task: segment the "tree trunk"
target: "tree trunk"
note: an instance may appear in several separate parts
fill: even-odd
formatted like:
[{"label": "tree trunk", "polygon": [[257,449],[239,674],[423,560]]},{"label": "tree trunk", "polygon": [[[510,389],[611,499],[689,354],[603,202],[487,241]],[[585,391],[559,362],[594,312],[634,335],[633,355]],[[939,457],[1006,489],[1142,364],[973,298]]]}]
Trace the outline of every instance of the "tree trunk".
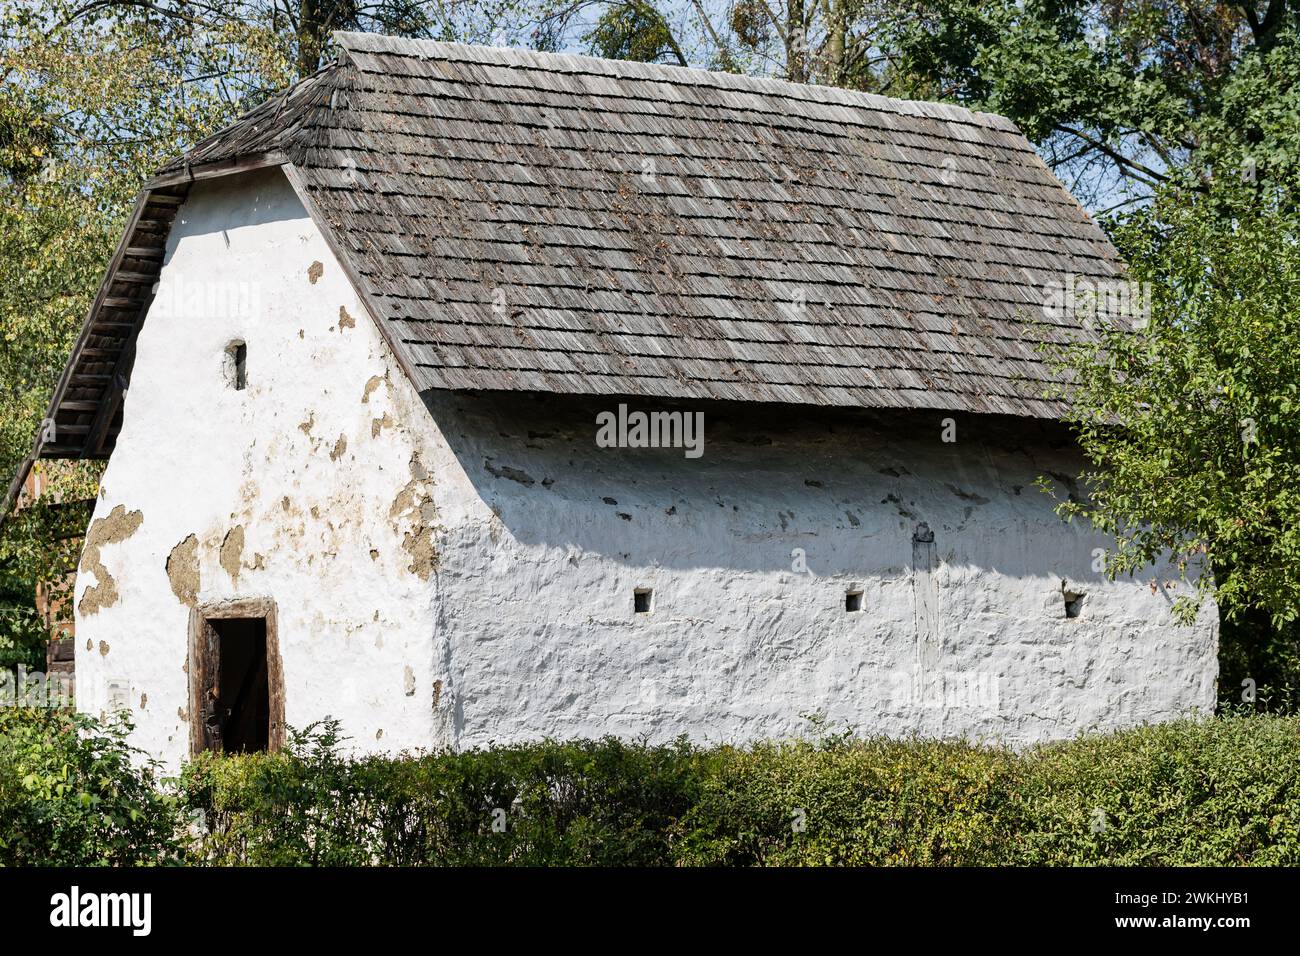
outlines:
[{"label": "tree trunk", "polygon": [[804,0],[787,0],[786,61],[786,74],[789,81],[804,83],[808,80],[807,64],[808,54]]}]

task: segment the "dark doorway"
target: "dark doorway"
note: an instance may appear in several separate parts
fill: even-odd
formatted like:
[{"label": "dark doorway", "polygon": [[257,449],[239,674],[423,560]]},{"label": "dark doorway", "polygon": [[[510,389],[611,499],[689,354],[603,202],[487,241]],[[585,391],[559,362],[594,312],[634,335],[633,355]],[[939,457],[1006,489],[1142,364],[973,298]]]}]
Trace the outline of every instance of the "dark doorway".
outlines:
[{"label": "dark doorway", "polygon": [[268,601],[246,600],[196,609],[192,619],[190,664],[192,752],[208,750],[234,754],[277,750],[282,742],[283,698],[273,605]]},{"label": "dark doorway", "polygon": [[267,751],[269,743],[269,692],[265,619],[230,618],[210,621],[218,647],[218,694],[211,716],[216,718],[219,724],[217,735],[220,750],[229,753],[244,753]]}]

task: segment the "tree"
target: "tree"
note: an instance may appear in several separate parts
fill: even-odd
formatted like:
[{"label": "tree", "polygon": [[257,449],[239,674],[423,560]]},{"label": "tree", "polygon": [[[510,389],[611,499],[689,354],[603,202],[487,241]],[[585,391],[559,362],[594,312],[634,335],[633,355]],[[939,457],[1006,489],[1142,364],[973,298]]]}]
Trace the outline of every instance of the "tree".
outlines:
[{"label": "tree", "polygon": [[1085,519],[1117,539],[1107,565],[1111,574],[1138,574],[1169,556],[1196,584],[1182,587],[1177,610],[1190,615],[1206,596],[1216,599],[1225,622],[1225,643],[1239,668],[1269,657],[1280,671],[1265,675],[1254,669],[1236,675],[1300,685],[1295,650],[1300,599],[1300,222],[1286,211],[1283,190],[1275,190],[1272,203],[1261,203],[1254,187],[1224,184],[1213,196],[1187,189],[1163,188],[1151,205],[1115,229],[1116,240],[1131,267],[1132,282],[1148,284],[1149,314],[1130,320],[1096,322],[1096,339],[1082,339],[1062,348],[1057,359],[1071,378],[1069,418],[1091,464],[1083,479],[1088,496],[1059,505],[1064,517]]},{"label": "tree", "polygon": [[681,66],[689,65],[675,37],[672,29],[657,7],[645,0],[627,0],[609,6],[584,38],[595,53],[606,58],[653,62],[670,60]]},{"label": "tree", "polygon": [[674,6],[643,0],[551,0],[543,5],[532,40],[536,48],[555,52],[580,41],[595,55],[611,58],[700,66],[730,72],[777,76],[797,82],[824,84],[876,91],[888,90],[892,81],[892,57],[879,45],[896,13],[896,5],[884,0],[731,0],[721,9],[705,0],[687,0]]},{"label": "tree", "polygon": [[1213,572],[1182,605],[1184,612],[1211,594],[1221,607],[1220,685],[1231,700],[1245,677],[1300,696],[1300,626],[1291,603],[1299,579],[1290,511],[1295,490],[1296,447],[1286,417],[1295,391],[1294,366],[1286,350],[1296,346],[1295,249],[1300,158],[1300,4],[1293,0],[911,0],[912,17],[899,17],[890,41],[900,90],[1006,114],[1018,123],[1076,195],[1100,214],[1140,283],[1148,283],[1153,296],[1150,327],[1103,326],[1100,342],[1066,350],[1062,370],[1074,377],[1074,426],[1092,462],[1090,501],[1062,509],[1120,537],[1110,571],[1137,574],[1166,553]]},{"label": "tree", "polygon": [[913,93],[1001,113],[1016,121],[1080,199],[1096,208],[1146,203],[1161,185],[1176,181],[1204,191],[1215,176],[1235,175],[1244,167],[1275,182],[1294,183],[1299,153],[1300,5],[1293,0],[1105,0],[911,0],[911,16],[898,17],[891,42],[897,49],[898,73],[914,84]]}]

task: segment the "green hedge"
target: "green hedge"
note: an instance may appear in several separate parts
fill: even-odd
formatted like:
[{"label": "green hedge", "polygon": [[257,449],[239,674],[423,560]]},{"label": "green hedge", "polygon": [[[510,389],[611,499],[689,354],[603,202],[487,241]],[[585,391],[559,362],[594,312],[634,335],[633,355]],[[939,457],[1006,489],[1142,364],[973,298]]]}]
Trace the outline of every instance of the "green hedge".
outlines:
[{"label": "green hedge", "polygon": [[[687,862],[740,864],[999,865],[1295,865],[1300,862],[1300,718],[1235,717],[1215,720],[1178,722],[1039,747],[1019,755],[960,744],[870,740],[820,748],[806,743],[726,751],[685,820],[676,857]],[[796,835],[788,823],[792,807],[806,809],[806,831]]]},{"label": "green hedge", "polygon": [[181,781],[189,807],[202,812],[209,833],[194,850],[197,859],[220,864],[289,865],[534,865],[551,864],[650,865],[671,862],[673,826],[690,808],[701,779],[702,754],[683,744],[655,748],[612,739],[504,747],[411,758],[368,757],[349,761],[337,756],[337,728],[327,723],[294,737],[289,755],[252,755],[232,758],[206,755],[188,766]]},{"label": "green hedge", "polygon": [[[398,758],[340,756],[337,727],[328,722],[295,736],[286,754],[205,758],[188,765],[172,796],[158,795],[152,771],[122,764],[125,744],[88,722],[78,723],[81,743],[62,742],[53,724],[19,734],[0,719],[0,834],[14,834],[12,822],[61,821],[57,841],[44,847],[45,830],[35,828],[0,846],[0,862],[167,862],[275,865],[880,865],[1299,864],[1300,860],[1300,718],[1255,716],[1179,722],[1013,752],[959,743],[846,739],[705,749],[681,742],[658,747],[615,740],[554,742]],[[70,790],[51,789],[47,781],[64,754],[94,754],[101,775],[76,770]],[[87,792],[99,799],[97,814],[78,811]],[[36,740],[43,740],[50,756],[33,757]],[[136,800],[139,820],[125,812]]]}]

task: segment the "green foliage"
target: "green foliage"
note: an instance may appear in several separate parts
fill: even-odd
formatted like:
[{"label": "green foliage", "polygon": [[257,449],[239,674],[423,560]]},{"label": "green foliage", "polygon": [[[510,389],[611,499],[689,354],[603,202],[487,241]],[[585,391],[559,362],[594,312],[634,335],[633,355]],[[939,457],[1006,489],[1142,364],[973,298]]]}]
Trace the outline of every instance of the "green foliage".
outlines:
[{"label": "green foliage", "polygon": [[179,857],[177,801],[159,790],[155,770],[125,739],[130,726],[119,723],[100,724],[88,716],[51,710],[0,707],[0,865],[45,866],[155,865],[176,862]]},{"label": "green foliage", "polygon": [[37,611],[35,589],[25,575],[9,572],[0,564],[0,669],[12,670],[19,665],[25,665],[30,670],[44,670],[45,647],[49,637],[45,624]]},{"label": "green foliage", "polygon": [[1300,723],[1295,718],[1233,717],[1210,721],[1186,721],[1143,728],[1119,734],[1093,736],[1037,749],[1020,767],[1011,790],[1013,800],[1005,813],[1015,837],[1006,845],[999,861],[1017,865],[1124,865],[1128,866],[1235,865],[1296,865],[1300,860],[1300,796],[1293,787],[1300,770]]},{"label": "green foliage", "polygon": [[1008,804],[1007,783],[1015,762],[1009,753],[962,744],[870,738],[817,744],[806,742],[759,745],[751,749],[722,748],[715,753],[700,797],[680,824],[677,857],[682,863],[714,865],[950,865],[996,862],[1007,824],[998,814]]},{"label": "green foliage", "polygon": [[[678,858],[691,863],[746,865],[1180,865],[1291,864],[1300,859],[1300,796],[1290,791],[1300,769],[1300,725],[1295,719],[1245,718],[1185,721],[1038,747],[1021,754],[957,743],[860,741],[823,748],[807,743],[722,751],[703,796],[685,820]],[[805,828],[801,833],[791,824],[802,818]]]},{"label": "green foliage", "polygon": [[1176,183],[1204,190],[1214,178],[1237,176],[1248,159],[1258,178],[1293,183],[1300,163],[1297,139],[1300,135],[1300,22],[1286,4],[1276,3],[1248,18],[1243,4],[1214,0],[1189,4],[1149,0],[1103,3],[1087,0],[912,0],[910,14],[893,19],[887,46],[894,50],[903,88],[916,95],[947,98],[1009,116],[1025,131],[1085,203],[1146,200],[1161,184]]},{"label": "green foliage", "polygon": [[196,858],[219,864],[550,865],[1173,865],[1295,864],[1300,861],[1300,796],[1291,785],[1300,773],[1300,719],[1236,716],[1221,720],[1185,721],[1039,747],[1020,753],[959,743],[845,738],[705,750],[681,742],[661,747],[607,740],[544,743],[410,757],[338,758],[336,725],[310,731],[286,754],[203,759],[188,767],[183,782],[187,804],[203,811],[210,829],[195,845]]},{"label": "green foliage", "polygon": [[210,830],[196,851],[203,860],[219,864],[294,865],[502,865],[506,864],[649,865],[670,863],[668,836],[671,824],[687,810],[694,790],[698,757],[685,743],[659,748],[616,740],[552,742],[402,758],[373,757],[345,760],[337,755],[338,725],[328,722],[296,735],[284,754],[225,757],[205,755],[187,767],[181,781],[189,807],[202,811]]},{"label": "green foliage", "polygon": [[838,738],[706,749],[684,742],[656,746],[607,738],[401,756],[344,757],[337,722],[327,721],[295,734],[282,754],[202,757],[185,768],[175,796],[123,741],[123,727],[63,713],[0,709],[0,864],[145,865],[176,863],[228,865],[811,865],[1297,865],[1300,861],[1300,718],[1255,716],[1183,721],[1037,747],[1021,752],[954,742]]},{"label": "green foliage", "polygon": [[[77,500],[62,502],[52,495],[27,504],[8,516],[0,530],[0,665],[13,653],[32,664],[44,659],[46,641],[59,635],[72,620],[72,587],[83,538],[90,516],[95,492],[94,471],[80,467],[78,463],[57,462],[52,470],[44,461],[32,466],[45,478],[51,471],[64,472],[58,486],[60,495],[81,493]],[[37,608],[36,582],[41,582],[44,607],[48,609],[50,620],[43,619]]]},{"label": "green foliage", "polygon": [[802,743],[720,751],[701,798],[684,821],[677,856],[683,862],[742,865],[1293,865],[1300,857],[1300,797],[1291,790],[1300,768],[1300,724],[1294,719],[1241,717],[1209,721],[1185,721],[1042,746],[1020,754],[957,743],[862,741],[824,747]]},{"label": "green foliage", "polygon": [[645,0],[627,0],[608,7],[584,37],[593,54],[607,58],[651,62],[669,60],[680,66],[688,65],[671,28],[658,8]]},{"label": "green foliage", "polygon": [[1219,712],[1224,713],[1244,710],[1281,714],[1300,714],[1300,621],[1274,627],[1267,614],[1254,609],[1239,609],[1232,616],[1221,615],[1219,659]]}]

